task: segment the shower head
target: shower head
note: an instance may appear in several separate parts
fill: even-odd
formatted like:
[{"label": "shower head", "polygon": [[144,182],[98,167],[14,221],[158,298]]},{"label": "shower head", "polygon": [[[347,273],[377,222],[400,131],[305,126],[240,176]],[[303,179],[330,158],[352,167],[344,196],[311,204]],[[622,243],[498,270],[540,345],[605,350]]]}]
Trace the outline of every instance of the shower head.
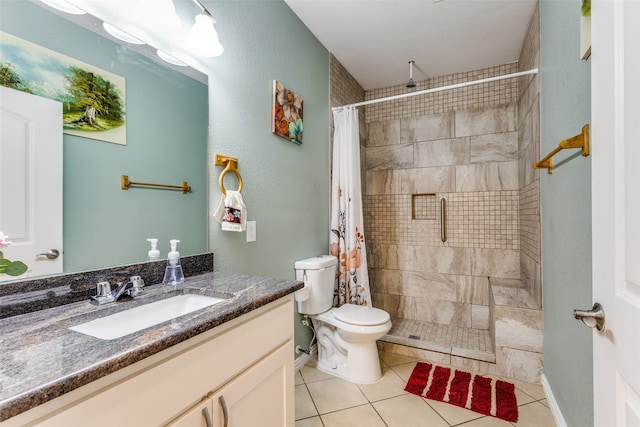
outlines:
[{"label": "shower head", "polygon": [[416,86],[416,85],[413,79],[413,66],[414,62],[412,59],[410,62],[409,60],[410,71],[409,76],[409,80],[405,86],[405,87],[410,88],[412,88]]}]

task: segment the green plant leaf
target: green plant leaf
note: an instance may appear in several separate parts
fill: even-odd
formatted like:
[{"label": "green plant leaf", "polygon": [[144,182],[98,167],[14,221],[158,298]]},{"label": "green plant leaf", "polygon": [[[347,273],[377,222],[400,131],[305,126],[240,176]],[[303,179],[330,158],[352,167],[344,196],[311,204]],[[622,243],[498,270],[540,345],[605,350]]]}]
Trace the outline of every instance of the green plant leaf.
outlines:
[{"label": "green plant leaf", "polygon": [[3,252],[1,250],[0,252],[0,260],[3,260],[4,258]]},{"label": "green plant leaf", "polygon": [[26,272],[28,268],[27,265],[20,261],[16,261],[12,262],[5,268],[4,273],[11,276],[18,276]]}]

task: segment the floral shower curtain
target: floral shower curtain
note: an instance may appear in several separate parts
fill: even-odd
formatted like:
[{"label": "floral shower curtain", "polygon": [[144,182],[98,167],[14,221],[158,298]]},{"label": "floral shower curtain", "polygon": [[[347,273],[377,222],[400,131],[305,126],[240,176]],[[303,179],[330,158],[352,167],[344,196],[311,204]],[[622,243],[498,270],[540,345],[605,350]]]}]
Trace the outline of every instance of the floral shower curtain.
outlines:
[{"label": "floral shower curtain", "polygon": [[330,253],[338,258],[339,262],[334,295],[334,306],[350,303],[360,305],[371,306],[369,283],[367,269],[360,170],[360,157],[358,111],[355,107],[346,107],[333,111],[334,131],[332,173]]}]

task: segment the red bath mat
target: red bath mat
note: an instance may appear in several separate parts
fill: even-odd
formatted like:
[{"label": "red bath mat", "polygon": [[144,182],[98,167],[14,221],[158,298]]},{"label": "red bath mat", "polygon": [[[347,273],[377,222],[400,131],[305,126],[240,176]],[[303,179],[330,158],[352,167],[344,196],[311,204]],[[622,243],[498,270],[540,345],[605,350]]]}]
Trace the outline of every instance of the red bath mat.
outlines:
[{"label": "red bath mat", "polygon": [[414,369],[405,388],[405,391],[430,399],[444,402],[459,406],[482,414],[496,417],[508,421],[515,422],[518,418],[518,410],[515,392],[515,386],[511,383],[445,367],[435,365],[428,363],[419,362]]}]

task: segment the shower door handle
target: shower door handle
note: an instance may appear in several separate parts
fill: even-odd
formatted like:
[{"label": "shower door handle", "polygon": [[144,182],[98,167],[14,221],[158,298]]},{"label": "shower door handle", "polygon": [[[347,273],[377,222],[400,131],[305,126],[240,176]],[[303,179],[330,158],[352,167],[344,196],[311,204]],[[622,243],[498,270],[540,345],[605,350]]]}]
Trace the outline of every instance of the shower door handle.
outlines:
[{"label": "shower door handle", "polygon": [[441,227],[441,240],[443,243],[446,242],[447,238],[446,233],[446,201],[444,197],[443,196],[440,200],[440,205]]}]

